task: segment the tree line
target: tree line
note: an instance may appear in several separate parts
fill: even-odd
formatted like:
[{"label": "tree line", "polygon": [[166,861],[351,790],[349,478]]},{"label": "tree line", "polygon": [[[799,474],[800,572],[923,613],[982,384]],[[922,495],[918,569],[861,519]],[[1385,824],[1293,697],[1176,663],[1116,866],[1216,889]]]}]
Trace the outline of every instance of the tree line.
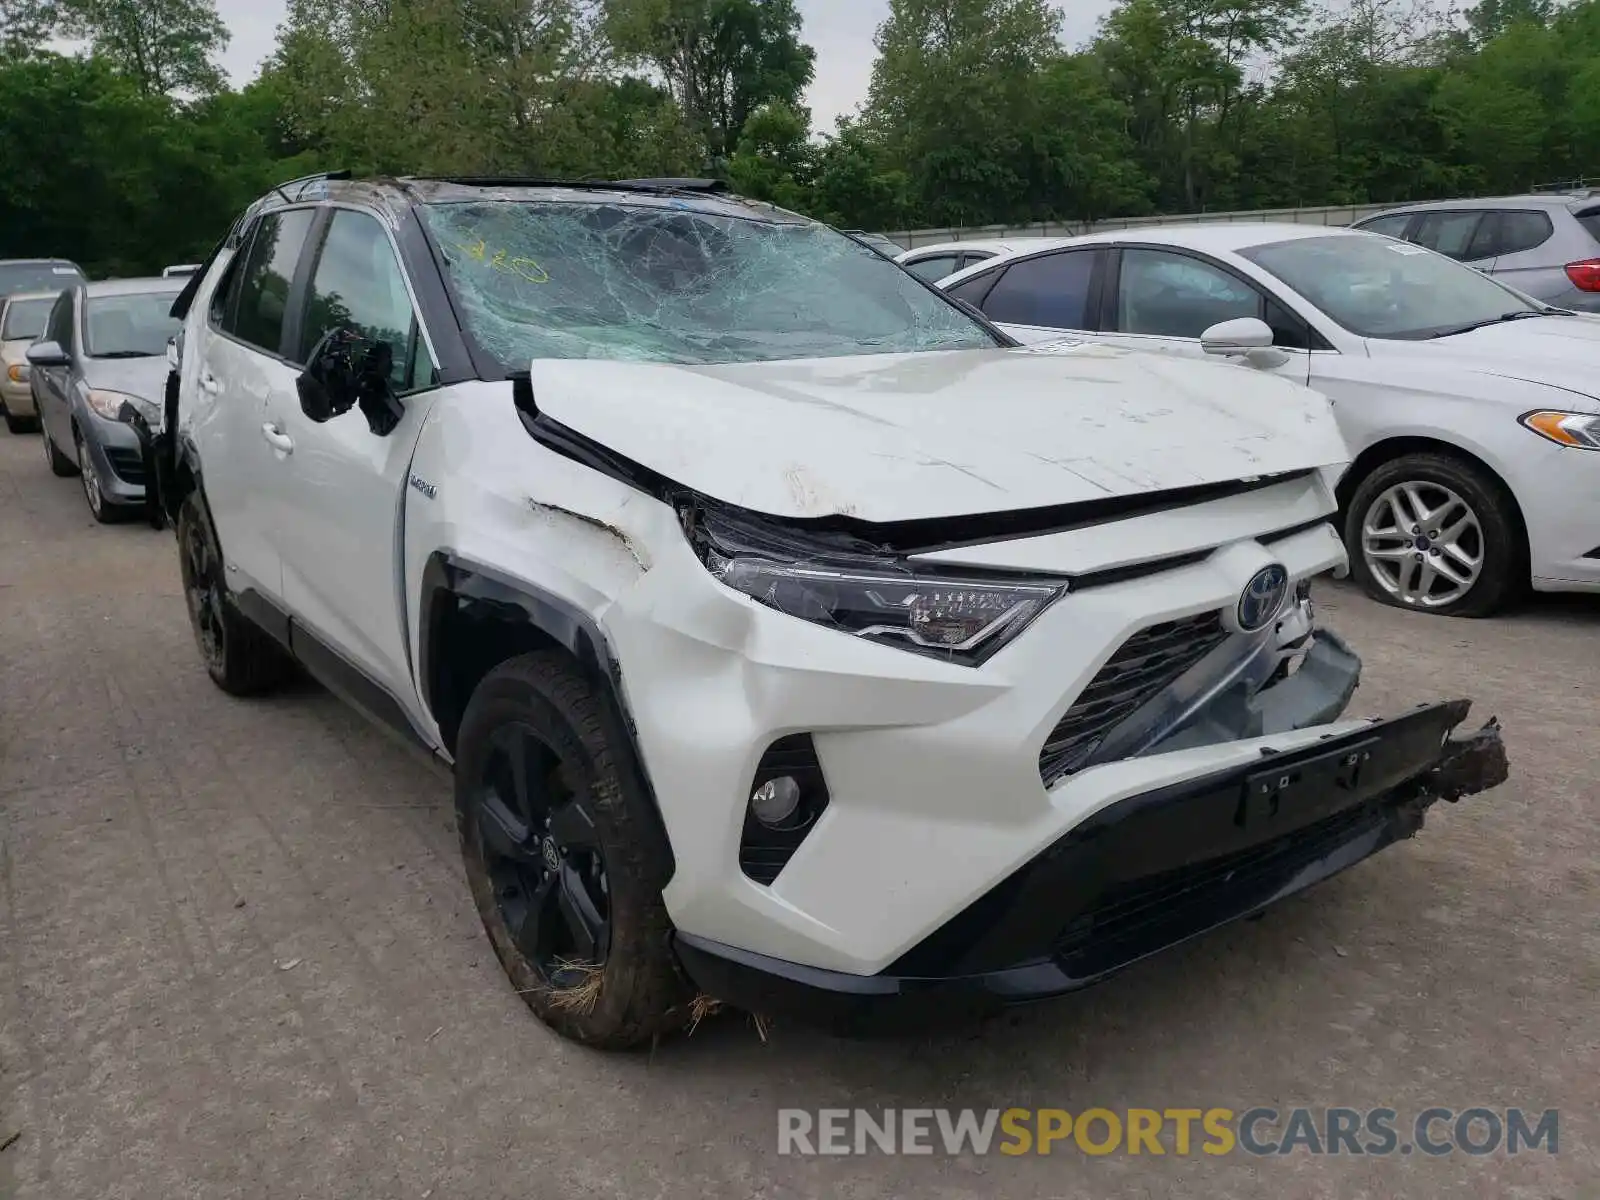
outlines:
[{"label": "tree line", "polygon": [[211,0],[0,0],[0,256],[71,256],[95,274],[129,274],[199,257],[243,206],[279,180],[322,169],[408,174],[501,174],[553,178],[711,174],[746,192],[847,227],[877,229],[1102,218],[1115,215],[1394,201],[1521,190],[1532,184],[1600,174],[1600,0],[1483,0],[1462,12],[1427,0],[1345,0],[1325,9],[1307,0],[1119,0],[1086,47],[1063,45],[1059,11],[1044,0],[890,0],[867,98],[832,130],[815,135],[803,99],[815,66],[794,0],[291,0],[274,50],[252,83],[230,88],[217,63],[229,36]]}]

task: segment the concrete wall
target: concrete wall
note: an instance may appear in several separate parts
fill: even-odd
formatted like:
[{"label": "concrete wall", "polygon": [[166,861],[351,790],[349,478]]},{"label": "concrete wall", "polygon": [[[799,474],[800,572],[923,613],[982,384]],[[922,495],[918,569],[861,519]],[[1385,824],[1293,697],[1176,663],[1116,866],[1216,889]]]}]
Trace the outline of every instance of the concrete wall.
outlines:
[{"label": "concrete wall", "polygon": [[1092,232],[1148,226],[1190,223],[1282,222],[1344,226],[1397,205],[1364,205],[1360,206],[1321,207],[1115,218],[1094,222],[1052,222],[1021,226],[989,226],[888,232],[887,236],[907,249],[948,241],[1027,236],[1071,236]]}]

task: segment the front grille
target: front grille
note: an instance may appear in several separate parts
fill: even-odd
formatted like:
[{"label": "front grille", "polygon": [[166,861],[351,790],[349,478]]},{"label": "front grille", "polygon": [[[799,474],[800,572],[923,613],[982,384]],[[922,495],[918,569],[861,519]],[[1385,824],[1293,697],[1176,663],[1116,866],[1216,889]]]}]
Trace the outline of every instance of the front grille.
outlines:
[{"label": "front grille", "polygon": [[106,450],[107,458],[114,474],[124,482],[132,484],[143,484],[145,480],[145,469],[142,453],[139,449],[113,447]]},{"label": "front grille", "polygon": [[1048,737],[1040,756],[1040,774],[1047,787],[1082,767],[1112,729],[1178,678],[1224,641],[1227,634],[1216,611],[1156,624],[1136,633],[1118,650],[1082,692]]},{"label": "front grille", "polygon": [[1093,907],[1079,914],[1059,935],[1053,951],[1063,967],[1076,977],[1087,978],[1265,903],[1300,871],[1334,853],[1339,847],[1378,827],[1384,820],[1381,810],[1370,802],[1333,815],[1277,839],[1205,861],[1108,888]]}]

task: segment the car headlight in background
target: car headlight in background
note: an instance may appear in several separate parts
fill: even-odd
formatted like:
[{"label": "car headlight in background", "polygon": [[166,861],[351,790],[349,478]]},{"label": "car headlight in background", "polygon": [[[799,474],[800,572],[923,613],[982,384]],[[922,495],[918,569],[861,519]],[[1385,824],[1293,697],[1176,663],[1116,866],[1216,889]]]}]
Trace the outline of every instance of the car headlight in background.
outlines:
[{"label": "car headlight in background", "polygon": [[31,378],[31,366],[26,363],[16,363],[8,366],[7,371],[7,376],[11,382],[20,384],[29,382]]},{"label": "car headlight in background", "polygon": [[1585,414],[1557,411],[1536,411],[1524,415],[1518,420],[1527,428],[1545,438],[1564,446],[1592,450],[1600,450],[1600,415]]},{"label": "car headlight in background", "polygon": [[139,402],[136,397],[120,392],[92,389],[86,393],[86,402],[95,413],[109,420],[119,420],[123,404],[130,404],[139,409]]}]

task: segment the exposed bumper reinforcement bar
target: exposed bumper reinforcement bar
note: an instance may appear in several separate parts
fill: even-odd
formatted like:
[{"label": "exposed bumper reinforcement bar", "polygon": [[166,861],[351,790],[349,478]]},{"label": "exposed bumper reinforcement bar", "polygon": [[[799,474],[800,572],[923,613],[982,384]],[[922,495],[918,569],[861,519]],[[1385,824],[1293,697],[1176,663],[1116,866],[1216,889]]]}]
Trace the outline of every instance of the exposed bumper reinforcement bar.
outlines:
[{"label": "exposed bumper reinforcement bar", "polygon": [[1493,788],[1508,777],[1508,763],[1497,722],[1459,739],[1449,735],[1467,716],[1470,701],[1430,705],[1294,752],[1265,752],[1261,761],[1125,799],[1093,815],[878,975],[861,976],[789,963],[680,932],[675,945],[683,968],[703,991],[729,1004],[853,1034],[960,1021],[1015,1003],[1057,996],[1093,984],[1165,948],[1254,913],[1322,881],[1419,830],[1427,807]]}]

